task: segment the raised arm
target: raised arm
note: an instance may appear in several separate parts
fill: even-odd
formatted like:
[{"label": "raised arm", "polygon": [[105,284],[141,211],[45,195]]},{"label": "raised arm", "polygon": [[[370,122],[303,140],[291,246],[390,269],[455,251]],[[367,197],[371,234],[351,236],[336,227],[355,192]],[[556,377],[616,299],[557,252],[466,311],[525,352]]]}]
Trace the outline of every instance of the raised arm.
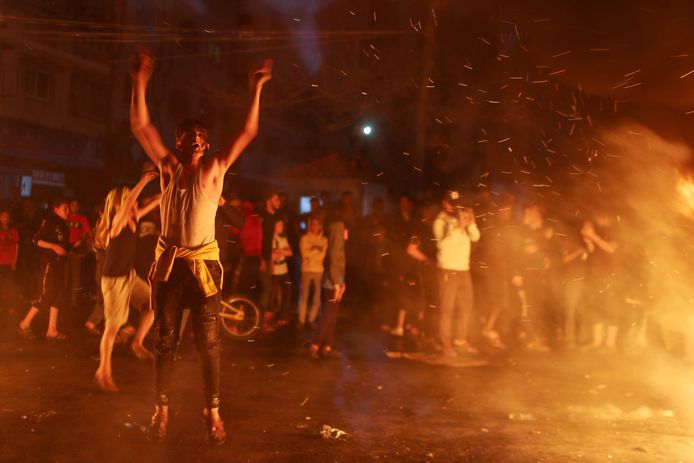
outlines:
[{"label": "raised arm", "polygon": [[131,214],[131,210],[139,195],[147,184],[154,179],[158,177],[157,173],[153,171],[147,171],[142,174],[141,179],[132,189],[123,203],[115,214],[109,235],[112,239],[120,234],[127,224]]},{"label": "raised arm", "polygon": [[140,144],[147,155],[161,171],[164,166],[168,165],[173,166],[179,162],[171,151],[165,146],[158,131],[151,121],[146,99],[146,90],[154,68],[154,61],[152,55],[147,51],[143,49],[131,58],[131,73],[132,87],[130,113],[130,119],[131,131]]},{"label": "raised arm", "polygon": [[218,155],[219,165],[224,174],[236,160],[250,143],[256,136],[258,132],[258,127],[260,96],[265,83],[271,79],[271,75],[273,62],[268,58],[264,63],[262,68],[256,71],[252,75],[252,95],[249,109],[244,127],[241,132],[228,148],[221,150]]},{"label": "raised arm", "polygon": [[138,208],[137,219],[138,221],[158,206],[160,205],[161,199],[161,194],[158,194],[145,206],[139,209]]}]

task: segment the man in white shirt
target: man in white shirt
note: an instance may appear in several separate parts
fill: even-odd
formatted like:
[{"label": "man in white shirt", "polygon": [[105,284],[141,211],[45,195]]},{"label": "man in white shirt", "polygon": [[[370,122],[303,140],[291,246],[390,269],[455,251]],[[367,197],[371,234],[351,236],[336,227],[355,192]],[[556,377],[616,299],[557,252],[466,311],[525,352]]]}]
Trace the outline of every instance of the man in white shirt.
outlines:
[{"label": "man in white shirt", "polygon": [[442,344],[442,353],[447,356],[457,356],[454,346],[468,353],[475,353],[476,349],[466,340],[473,306],[473,290],[470,272],[470,255],[471,243],[480,240],[480,232],[476,224],[473,209],[462,207],[462,198],[458,191],[448,191],[442,202],[443,209],[433,223],[433,233],[436,240],[440,297],[439,302],[439,334]]}]

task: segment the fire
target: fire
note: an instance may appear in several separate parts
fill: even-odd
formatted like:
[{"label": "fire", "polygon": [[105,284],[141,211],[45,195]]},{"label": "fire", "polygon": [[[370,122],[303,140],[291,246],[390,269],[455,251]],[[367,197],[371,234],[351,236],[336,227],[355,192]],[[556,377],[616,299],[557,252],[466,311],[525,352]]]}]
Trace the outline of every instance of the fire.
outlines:
[{"label": "fire", "polygon": [[682,175],[679,179],[677,189],[680,194],[683,201],[682,205],[685,213],[690,215],[694,215],[694,182],[692,179],[691,175]]}]

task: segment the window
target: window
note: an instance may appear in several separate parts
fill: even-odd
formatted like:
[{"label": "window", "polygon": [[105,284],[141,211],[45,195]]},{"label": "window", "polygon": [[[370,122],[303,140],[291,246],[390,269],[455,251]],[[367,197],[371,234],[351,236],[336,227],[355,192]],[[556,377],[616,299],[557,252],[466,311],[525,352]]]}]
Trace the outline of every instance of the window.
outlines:
[{"label": "window", "polygon": [[53,78],[51,73],[44,69],[39,69],[30,65],[26,65],[22,70],[21,80],[22,90],[25,95],[34,98],[44,101],[51,101],[53,98]]}]

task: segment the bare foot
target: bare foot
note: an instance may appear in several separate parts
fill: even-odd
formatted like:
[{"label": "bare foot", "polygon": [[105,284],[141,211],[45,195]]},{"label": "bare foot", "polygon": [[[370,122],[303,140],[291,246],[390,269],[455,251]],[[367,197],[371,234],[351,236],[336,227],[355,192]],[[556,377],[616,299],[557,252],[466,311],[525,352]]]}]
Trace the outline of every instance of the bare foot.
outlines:
[{"label": "bare foot", "polygon": [[153,359],[153,354],[141,344],[134,341],[130,344],[131,350],[136,357],[141,360],[149,360]]},{"label": "bare foot", "polygon": [[102,390],[108,392],[118,392],[119,390],[112,378],[113,377],[102,375],[97,372],[94,377],[94,383]]}]

